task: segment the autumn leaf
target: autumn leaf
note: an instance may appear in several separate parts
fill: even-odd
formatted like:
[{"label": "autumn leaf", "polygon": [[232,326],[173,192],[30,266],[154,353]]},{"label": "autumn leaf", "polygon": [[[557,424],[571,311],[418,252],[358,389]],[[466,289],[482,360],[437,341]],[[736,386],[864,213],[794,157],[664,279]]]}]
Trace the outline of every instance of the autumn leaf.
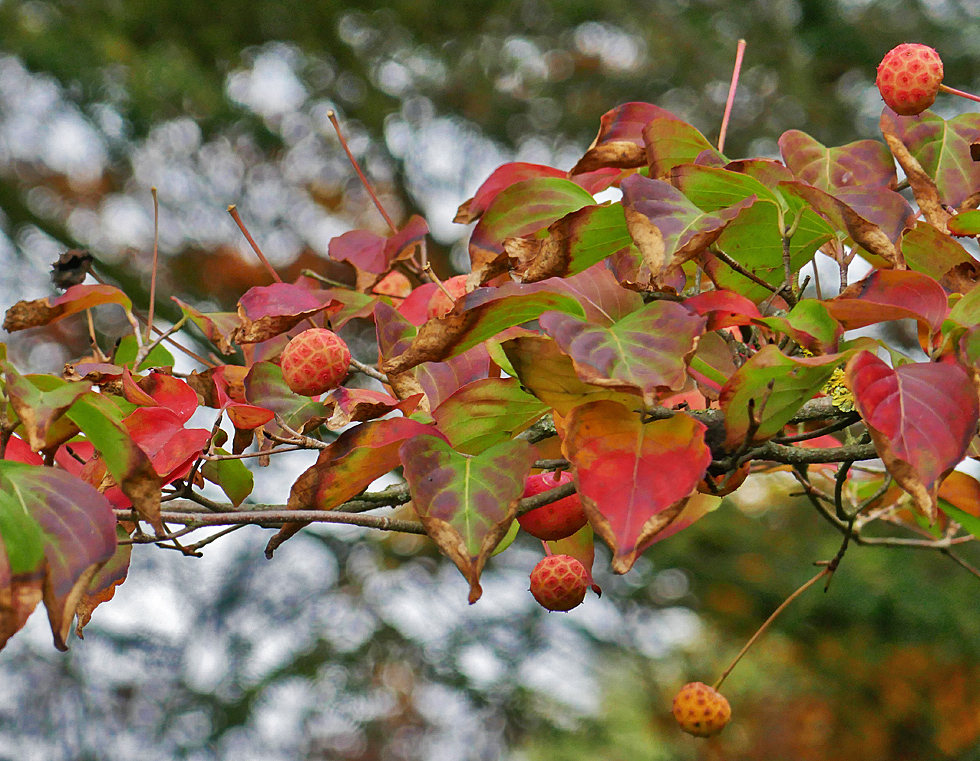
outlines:
[{"label": "autumn leaf", "polygon": [[478,581],[486,560],[510,527],[535,458],[534,450],[527,442],[520,440],[502,442],[474,457],[468,457],[455,451],[441,439],[428,435],[419,435],[401,445],[400,453],[415,508],[428,534],[460,570],[470,583],[469,603],[477,602],[483,592]]},{"label": "autumn leaf", "polygon": [[[726,448],[733,449],[743,442],[752,430],[752,441],[762,441],[778,434],[803,404],[815,395],[828,381],[836,368],[848,357],[845,353],[816,357],[787,357],[775,345],[769,344],[744,363],[722,388],[719,401],[721,407],[725,412]],[[755,417],[757,426],[752,423],[750,413]]]},{"label": "autumn leaf", "polygon": [[100,493],[79,479],[61,470],[34,466],[3,460],[0,464],[0,648],[22,627],[38,602],[43,599],[48,614],[55,645],[60,650],[67,650],[67,639],[78,603],[101,564],[112,558],[116,545],[116,520],[110,505]]},{"label": "autumn leaf", "polygon": [[[394,418],[386,420],[371,421],[347,430],[320,452],[316,463],[301,474],[291,487],[287,507],[292,510],[316,509],[331,510],[356,496],[373,482],[400,465],[398,449],[407,439],[424,434],[443,436],[434,427],[406,418]],[[266,556],[270,558],[277,547],[307,525],[299,522],[285,524],[270,541],[266,549]]]},{"label": "autumn leaf", "polygon": [[34,451],[42,451],[60,444],[74,436],[79,430],[63,415],[76,400],[89,391],[92,385],[87,382],[66,382],[53,376],[35,375],[21,376],[10,363],[4,362],[1,366],[4,373],[8,398],[23,426],[30,446]]},{"label": "autumn leaf", "polygon": [[809,135],[799,130],[788,130],[779,138],[778,145],[787,167],[802,181],[828,192],[844,187],[863,186],[893,188],[898,184],[894,160],[885,145],[876,140],[861,140],[841,146],[828,148]]},{"label": "autumn leaf", "polygon": [[238,305],[239,325],[232,333],[231,340],[240,345],[260,343],[287,332],[304,320],[322,312],[330,314],[342,305],[330,297],[328,292],[311,290],[300,285],[285,283],[275,283],[268,286],[257,286],[249,289],[240,299]]},{"label": "autumn leaf", "polygon": [[644,127],[656,118],[680,121],[672,113],[658,106],[642,102],[629,102],[621,105],[604,114],[601,118],[599,132],[589,149],[570,172],[572,176],[608,167],[627,168],[641,167],[647,164],[647,156],[643,133]]},{"label": "autumn leaf", "polygon": [[539,177],[567,178],[564,171],[547,166],[522,162],[509,162],[498,167],[478,189],[473,197],[463,203],[459,208],[453,221],[462,224],[468,224],[478,219],[489,206],[499,193],[514,184],[523,180]]},{"label": "autumn leaf", "polygon": [[620,574],[628,571],[644,548],[681,513],[711,461],[711,452],[704,440],[705,426],[689,416],[678,414],[668,419],[644,423],[640,415],[615,402],[597,401],[574,408],[567,418],[562,450],[571,463],[577,489],[592,526],[613,551],[613,570]]},{"label": "autumn leaf", "polygon": [[109,285],[82,285],[70,286],[62,295],[53,298],[49,297],[31,301],[19,301],[7,310],[2,329],[12,332],[47,325],[95,306],[106,304],[117,304],[123,307],[131,324],[136,324],[131,312],[132,303],[128,296],[117,287]]},{"label": "autumn leaf", "polygon": [[912,497],[917,510],[931,522],[937,517],[937,492],[943,477],[961,461],[977,429],[979,413],[977,393],[966,370],[955,362],[906,364],[894,369],[870,352],[862,351],[851,360],[846,367],[847,382],[855,398],[855,404],[871,435],[879,455],[894,478]]},{"label": "autumn leaf", "polygon": [[655,301],[630,314],[610,327],[592,324],[580,318],[556,312],[547,312],[538,320],[541,326],[571,358],[580,379],[594,385],[640,393],[648,406],[655,405],[659,391],[666,389],[679,390],[686,382],[686,366],[697,345],[698,338],[704,331],[707,320],[677,303],[666,301]]}]

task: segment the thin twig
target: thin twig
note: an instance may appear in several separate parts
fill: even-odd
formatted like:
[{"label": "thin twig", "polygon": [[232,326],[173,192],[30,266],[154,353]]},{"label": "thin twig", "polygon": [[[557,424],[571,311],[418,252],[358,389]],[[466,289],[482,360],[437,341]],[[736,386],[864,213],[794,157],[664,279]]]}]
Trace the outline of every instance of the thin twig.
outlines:
[{"label": "thin twig", "polygon": [[727,254],[719,249],[712,249],[710,253],[730,267],[730,268],[776,295],[781,291],[777,288],[756,275],[735,260]]},{"label": "thin twig", "polygon": [[815,576],[801,586],[786,599],[770,616],[760,627],[738,654],[733,661],[714,684],[713,689],[718,690],[727,677],[744,655],[788,605],[819,580],[833,571],[828,566],[822,568]]},{"label": "thin twig", "polygon": [[156,287],[158,272],[159,226],[159,205],[157,191],[155,186],[150,188],[153,201],[154,219],[154,235],[152,261],[151,277],[147,323],[146,341],[150,340],[151,328],[153,324],[154,310],[156,294]]},{"label": "thin twig", "polygon": [[342,132],[337,116],[333,110],[328,110],[327,115],[349,160],[376,207],[388,225],[392,233],[398,233],[397,227],[378,198],[373,188],[361,169],[358,163],[352,153]]},{"label": "thin twig", "polygon": [[723,153],[726,135],[734,100],[744,53],[746,46],[746,39],[739,39],[737,45],[736,57],[729,91],[719,135],[718,146],[718,152]]},{"label": "thin twig", "polygon": [[281,278],[266,257],[244,224],[239,214],[235,205],[229,205],[227,209],[250,245],[275,282],[279,283],[283,282]]},{"label": "thin twig", "polygon": [[373,367],[363,363],[352,357],[349,365],[359,372],[386,384],[388,383],[388,379],[386,375]]}]

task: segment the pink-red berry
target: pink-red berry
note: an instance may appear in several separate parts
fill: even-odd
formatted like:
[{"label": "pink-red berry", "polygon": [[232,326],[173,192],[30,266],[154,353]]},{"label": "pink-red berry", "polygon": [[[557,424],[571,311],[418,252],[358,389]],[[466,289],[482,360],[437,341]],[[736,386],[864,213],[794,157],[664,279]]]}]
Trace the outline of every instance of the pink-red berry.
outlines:
[{"label": "pink-red berry", "polygon": [[333,332],[325,329],[309,329],[292,338],[280,357],[280,364],[285,382],[294,393],[309,396],[315,396],[337,387],[346,377],[351,360],[351,354],[345,342]]},{"label": "pink-red berry", "polygon": [[584,566],[576,559],[568,555],[551,555],[541,560],[530,573],[530,591],[539,604],[551,611],[568,611],[579,605],[584,599],[588,583],[588,575]]},{"label": "pink-red berry", "polygon": [[900,115],[916,115],[930,107],[934,102],[944,75],[943,64],[939,55],[934,49],[925,45],[913,43],[905,43],[894,48],[884,57],[877,69],[876,83],[882,98],[888,107]]},{"label": "pink-red berry", "polygon": [[[560,500],[532,510],[518,518],[521,528],[534,537],[547,541],[563,539],[577,532],[588,522],[578,494],[573,494]],[[528,478],[523,496],[530,497],[572,481],[572,475],[566,471],[560,473],[545,473],[533,475]]]},{"label": "pink-red berry", "polygon": [[727,724],[731,717],[731,709],[728,700],[714,688],[699,682],[692,682],[683,686],[673,700],[672,714],[683,731],[699,737],[710,737],[720,732]]}]

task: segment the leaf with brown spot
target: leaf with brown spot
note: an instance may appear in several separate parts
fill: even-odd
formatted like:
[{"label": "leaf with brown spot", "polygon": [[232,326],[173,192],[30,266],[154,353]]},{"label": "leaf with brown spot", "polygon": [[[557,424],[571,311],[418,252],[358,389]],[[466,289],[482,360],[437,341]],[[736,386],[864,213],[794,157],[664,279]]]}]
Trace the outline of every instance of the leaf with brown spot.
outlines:
[{"label": "leaf with brown spot", "polygon": [[119,304],[131,316],[132,301],[116,286],[100,285],[75,285],[70,287],[62,294],[54,298],[49,297],[31,301],[19,301],[7,310],[2,329],[12,332],[47,325],[90,308],[105,304]]},{"label": "leaf with brown spot", "polygon": [[543,312],[554,310],[585,317],[582,305],[569,296],[548,291],[544,283],[524,285],[513,283],[497,288],[481,288],[468,294],[457,302],[452,311],[440,319],[431,320],[422,326],[409,348],[401,354],[384,362],[381,370],[387,374],[404,372],[424,362],[445,360],[481,343],[507,328],[537,319]]},{"label": "leaf with brown spot", "polygon": [[239,315],[233,312],[203,313],[175,297],[170,298],[180,307],[185,317],[189,318],[216,347],[224,354],[230,354],[236,351],[231,345],[231,335],[239,326]]},{"label": "leaf with brown spot", "polygon": [[727,160],[696,128],[672,116],[668,118],[661,117],[653,119],[644,126],[642,133],[646,151],[646,160],[652,177],[663,178],[676,166],[692,163],[705,163],[708,157],[712,158],[716,164],[726,164]]},{"label": "leaf with brown spot", "polygon": [[901,244],[902,253],[908,267],[939,281],[955,266],[975,262],[964,247],[950,236],[939,231],[936,227],[919,219],[913,228],[904,233]]},{"label": "leaf with brown spot", "polygon": [[781,182],[779,188],[785,193],[798,196],[835,225],[839,230],[844,231],[859,245],[868,252],[882,258],[891,268],[904,269],[905,265],[898,243],[905,231],[914,224],[915,214],[900,193],[884,188],[850,188],[838,189],[832,194],[802,182]]},{"label": "leaf with brown spot", "polygon": [[934,180],[905,144],[901,136],[902,132],[899,120],[903,119],[886,107],[883,111],[880,120],[881,131],[891,152],[905,173],[917,202],[927,221],[941,231],[945,233],[947,221],[950,215],[944,208],[940,192]]},{"label": "leaf with brown spot", "polygon": [[647,157],[643,134],[643,128],[651,121],[658,118],[680,121],[677,117],[665,109],[649,103],[639,102],[629,102],[621,105],[604,114],[601,118],[599,132],[589,149],[570,172],[569,175],[577,175],[608,167],[621,168],[635,168],[647,165]]},{"label": "leaf with brown spot", "polygon": [[2,366],[6,381],[7,395],[25,430],[30,447],[35,451],[42,451],[68,441],[79,431],[64,415],[75,401],[90,390],[91,384],[84,382],[67,382],[50,375],[20,375],[10,363],[4,362]]}]

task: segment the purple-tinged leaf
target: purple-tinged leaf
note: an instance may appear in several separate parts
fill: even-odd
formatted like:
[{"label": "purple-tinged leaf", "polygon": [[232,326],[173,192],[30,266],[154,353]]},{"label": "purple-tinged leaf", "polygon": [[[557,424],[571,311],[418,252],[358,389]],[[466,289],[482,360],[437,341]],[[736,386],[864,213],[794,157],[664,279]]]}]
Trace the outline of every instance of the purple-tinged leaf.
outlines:
[{"label": "purple-tinged leaf", "polygon": [[868,351],[857,354],[847,365],[846,375],[856,406],[867,426],[879,455],[894,478],[912,497],[917,510],[930,521],[935,521],[937,514],[937,492],[944,476],[962,460],[976,431],[980,412],[976,390],[966,370],[957,363],[912,363],[893,369]]},{"label": "purple-tinged leaf", "polygon": [[411,344],[418,331],[399,311],[383,302],[379,302],[374,308],[374,318],[380,355],[383,359],[397,356],[406,350]]},{"label": "purple-tinged leaf", "polygon": [[443,432],[454,449],[465,454],[476,454],[509,439],[529,426],[549,409],[533,396],[520,388],[520,382],[515,378],[485,378],[468,384],[462,387],[432,411],[438,429]]},{"label": "purple-tinged leaf", "polygon": [[41,588],[56,648],[67,650],[67,639],[78,603],[100,565],[112,557],[116,547],[116,521],[111,507],[102,494],[81,480],[61,470],[0,461],[0,608],[0,648],[24,622],[38,600],[35,593],[29,591],[27,609],[20,602],[22,590],[17,588],[26,582],[28,589],[37,589],[29,582],[42,579]]},{"label": "purple-tinged leaf", "polygon": [[491,360],[487,346],[482,343],[460,354],[441,362],[425,362],[414,369],[416,378],[424,392],[432,409],[436,408],[464,385],[489,377]]},{"label": "purple-tinged leaf", "polygon": [[349,231],[331,239],[328,246],[328,252],[331,258],[337,261],[346,261],[358,269],[377,274],[385,272],[387,263],[384,254],[386,238],[370,230],[358,229]]},{"label": "purple-tinged leaf", "polygon": [[789,130],[782,135],[778,141],[782,157],[789,168],[802,181],[828,192],[839,188],[857,186],[894,188],[897,184],[897,176],[893,158],[884,144],[874,140],[861,140],[837,147],[828,148],[804,132],[797,130]]},{"label": "purple-tinged leaf", "polygon": [[541,326],[572,359],[580,380],[615,390],[640,392],[647,406],[653,406],[663,389],[679,390],[686,382],[686,366],[708,321],[695,314],[682,305],[667,301],[657,301],[646,305],[608,328],[560,312],[547,312],[538,320]]},{"label": "purple-tinged leaf", "polygon": [[572,277],[552,279],[543,283],[549,289],[572,296],[584,309],[586,318],[592,323],[609,326],[643,306],[643,299],[639,294],[621,286],[609,269],[600,263]]},{"label": "purple-tinged leaf", "polygon": [[470,584],[469,603],[475,603],[483,593],[478,580],[486,560],[507,532],[516,515],[517,505],[524,491],[526,480],[536,456],[530,444],[520,440],[503,442],[474,457],[468,457],[455,451],[442,440],[433,436],[418,436],[402,444],[400,453],[415,508],[428,534],[461,571]]}]

